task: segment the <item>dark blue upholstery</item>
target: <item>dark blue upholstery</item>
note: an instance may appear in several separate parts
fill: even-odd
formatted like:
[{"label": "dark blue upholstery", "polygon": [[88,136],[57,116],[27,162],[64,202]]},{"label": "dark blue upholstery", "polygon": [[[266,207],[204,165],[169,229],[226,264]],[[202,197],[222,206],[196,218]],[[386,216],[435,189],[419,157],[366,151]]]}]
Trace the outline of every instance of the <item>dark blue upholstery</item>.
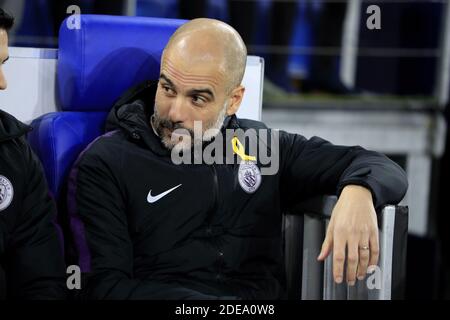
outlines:
[{"label": "dark blue upholstery", "polygon": [[64,21],[61,26],[59,37],[58,68],[58,88],[63,111],[107,111],[118,97],[127,89],[134,84],[150,79],[156,79],[159,72],[161,53],[170,36],[184,21],[173,19],[137,17],[90,15],[81,15],[81,28],[77,30],[68,29]]},{"label": "dark blue upholstery", "polygon": [[31,123],[34,129],[29,135],[29,141],[43,163],[50,190],[57,199],[65,182],[72,164],[83,149],[94,139],[102,133],[106,116],[113,104],[125,90],[145,80],[158,79],[161,53],[171,34],[186,21],[173,19],[92,15],[81,15],[81,29],[69,29],[65,20],[61,25],[59,37],[58,68],[57,76],[58,94],[62,111],[43,115]]},{"label": "dark blue upholstery", "polygon": [[54,196],[58,197],[62,186],[71,166],[81,152],[87,145],[90,142],[103,133],[104,122],[108,112],[55,112],[44,115],[33,121],[32,125],[34,129],[29,135],[28,139],[38,156],[44,164],[44,169],[49,187]]}]

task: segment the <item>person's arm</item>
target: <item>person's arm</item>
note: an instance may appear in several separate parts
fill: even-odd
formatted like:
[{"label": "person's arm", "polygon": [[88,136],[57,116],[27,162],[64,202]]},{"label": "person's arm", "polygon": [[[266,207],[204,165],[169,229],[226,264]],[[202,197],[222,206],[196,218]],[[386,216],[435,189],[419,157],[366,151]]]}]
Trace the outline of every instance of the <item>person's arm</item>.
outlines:
[{"label": "person's arm", "polygon": [[396,204],[404,197],[408,185],[405,173],[401,167],[381,153],[366,150],[359,146],[344,146],[334,145],[318,136],[307,139],[301,135],[291,134],[280,131],[280,146],[282,161],[282,187],[290,203],[316,195],[327,194],[335,194],[339,196],[344,188],[349,185],[357,185],[365,187],[371,192],[374,205],[377,209],[386,204]]},{"label": "person's arm", "polygon": [[[153,279],[141,279],[133,276],[133,244],[130,238],[128,227],[125,196],[121,189],[120,180],[117,176],[117,167],[113,168],[100,157],[91,152],[87,152],[77,163],[72,171],[69,186],[69,205],[72,209],[71,216],[72,231],[79,255],[80,264],[83,274],[86,274],[86,282],[81,294],[82,299],[210,299],[217,299],[218,297],[208,295],[180,286],[157,281]],[[118,158],[116,162],[121,162]]]},{"label": "person's arm", "polygon": [[335,281],[340,284],[344,279],[344,264],[347,259],[346,281],[351,285],[355,284],[356,278],[363,280],[369,267],[378,263],[379,253],[378,228],[375,208],[379,208],[386,204],[397,204],[405,195],[407,188],[407,181],[405,173],[399,166],[382,154],[357,147],[336,146],[318,137],[314,137],[308,140],[301,136],[282,133],[280,141],[283,159],[283,166],[282,179],[287,187],[286,192],[292,199],[327,193],[337,194],[339,198],[333,211],[327,231],[318,260],[323,261],[333,251],[333,273]]},{"label": "person's arm", "polygon": [[65,287],[66,279],[62,240],[55,222],[56,218],[56,211],[54,202],[49,194],[41,164],[28,145],[24,143],[25,168],[24,172],[25,188],[22,200],[22,209],[16,221],[12,236],[12,240],[8,247],[7,273],[9,296],[15,299],[64,299],[66,295]]}]

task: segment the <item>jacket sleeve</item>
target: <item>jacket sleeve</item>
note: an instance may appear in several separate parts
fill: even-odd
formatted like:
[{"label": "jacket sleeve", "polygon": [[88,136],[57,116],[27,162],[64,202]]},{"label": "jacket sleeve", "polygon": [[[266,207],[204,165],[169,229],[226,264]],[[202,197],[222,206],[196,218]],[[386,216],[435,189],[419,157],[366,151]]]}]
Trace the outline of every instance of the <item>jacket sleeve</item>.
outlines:
[{"label": "jacket sleeve", "polygon": [[75,210],[70,213],[73,236],[76,243],[80,266],[85,279],[84,284],[79,298],[84,299],[209,299],[218,299],[218,297],[203,294],[194,290],[170,283],[162,282],[149,278],[138,278],[133,276],[133,247],[128,228],[125,196],[114,168],[106,162],[102,156],[94,154],[88,151],[80,159],[74,167],[70,176],[69,189],[69,205],[75,201],[75,205],[70,206]]},{"label": "jacket sleeve", "polygon": [[65,284],[66,278],[61,235],[56,224],[56,210],[53,200],[49,194],[46,182],[40,162],[34,154],[28,144],[24,143],[25,147],[24,155],[25,161],[25,188],[22,200],[22,209],[15,224],[8,254],[8,269],[7,278],[12,298],[21,299],[62,299],[66,298]]},{"label": "jacket sleeve", "polygon": [[282,180],[282,185],[290,203],[316,195],[327,194],[335,194],[339,196],[344,186],[352,184],[364,186],[371,191],[375,208],[377,209],[386,204],[396,204],[401,201],[406,192],[408,184],[405,173],[401,167],[381,153],[366,150],[359,146],[344,146],[334,145],[327,141],[318,137],[313,137],[309,140],[300,135],[292,134],[280,131],[280,140]]}]

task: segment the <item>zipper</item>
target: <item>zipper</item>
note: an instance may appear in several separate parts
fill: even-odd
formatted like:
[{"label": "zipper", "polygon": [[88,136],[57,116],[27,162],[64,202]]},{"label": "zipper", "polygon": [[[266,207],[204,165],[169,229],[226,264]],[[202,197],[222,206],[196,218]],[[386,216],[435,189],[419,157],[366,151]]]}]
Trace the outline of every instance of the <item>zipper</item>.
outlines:
[{"label": "zipper", "polygon": [[208,229],[211,230],[208,235],[214,235],[214,241],[209,242],[214,248],[218,256],[215,263],[212,265],[215,270],[215,280],[220,283],[224,282],[223,267],[224,263],[223,258],[223,248],[217,240],[217,235],[216,231],[212,228],[212,218],[217,212],[219,206],[219,202],[218,198],[219,194],[219,189],[217,169],[213,163],[211,166],[213,173],[213,180],[214,188],[213,186],[214,199],[214,203],[210,215],[209,214]]},{"label": "zipper", "polygon": [[212,217],[216,212],[218,208],[218,196],[219,188],[218,179],[217,170],[214,164],[211,165],[211,166],[213,173],[213,182],[214,186],[213,187],[214,199],[214,203],[212,208],[212,212],[210,216],[209,217],[209,223],[211,223]]}]

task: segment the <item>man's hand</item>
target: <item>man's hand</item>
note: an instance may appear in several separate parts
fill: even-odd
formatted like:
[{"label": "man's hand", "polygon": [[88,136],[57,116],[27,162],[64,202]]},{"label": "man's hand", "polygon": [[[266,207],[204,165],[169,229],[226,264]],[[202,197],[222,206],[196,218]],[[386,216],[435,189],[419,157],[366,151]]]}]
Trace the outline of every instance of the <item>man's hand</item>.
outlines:
[{"label": "man's hand", "polygon": [[336,283],[341,283],[343,279],[343,273],[345,258],[347,255],[347,265],[346,280],[349,285],[355,285],[356,276],[360,280],[364,279],[366,275],[368,266],[372,266],[378,264],[379,252],[379,245],[377,219],[371,193],[369,190],[361,186],[353,185],[348,185],[343,189],[332,213],[330,221],[318,260],[324,261],[333,250],[333,273]]}]

